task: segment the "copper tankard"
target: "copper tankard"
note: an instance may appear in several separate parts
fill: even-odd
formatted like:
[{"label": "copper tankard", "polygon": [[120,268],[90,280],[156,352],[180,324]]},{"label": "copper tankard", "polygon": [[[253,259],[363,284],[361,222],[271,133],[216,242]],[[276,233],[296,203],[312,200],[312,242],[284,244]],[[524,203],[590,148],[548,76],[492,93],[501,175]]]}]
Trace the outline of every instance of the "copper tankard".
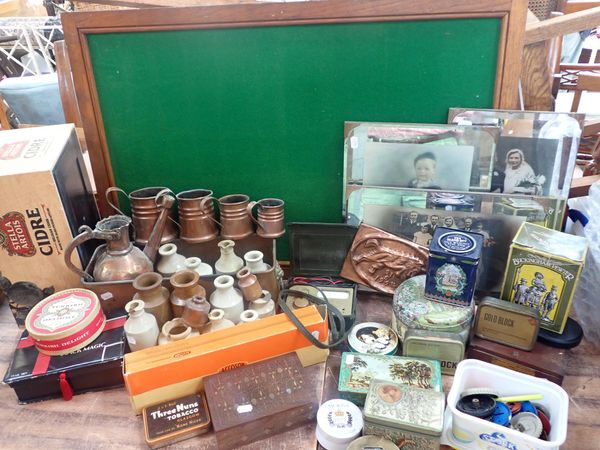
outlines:
[{"label": "copper tankard", "polygon": [[[249,196],[242,194],[230,194],[222,197],[218,199],[220,214],[220,222],[216,222],[221,225],[221,236],[225,239],[242,239],[252,234],[254,230],[251,218],[248,215],[246,209],[249,204]],[[213,199],[212,197],[203,200],[203,203]]]},{"label": "copper tankard", "polygon": [[[161,211],[161,205],[162,197],[172,193],[168,188],[160,187],[149,187],[136,190],[128,194],[118,187],[109,187],[106,191],[105,195],[108,202],[118,213],[124,215],[122,211],[111,202],[110,195],[113,192],[117,192],[122,193],[128,197],[131,209],[131,215],[134,231],[135,243],[139,245],[146,245]],[[177,238],[177,232],[171,211],[159,243],[163,244],[170,242]]]},{"label": "copper tankard", "polygon": [[[271,198],[267,198],[254,202],[250,202],[247,207],[247,214],[257,225],[257,234],[264,238],[277,238],[281,236],[285,233],[284,211],[284,201],[280,199]],[[255,219],[253,215],[253,210],[256,205],[258,205],[257,218]]]},{"label": "copper tankard", "polygon": [[176,197],[178,201],[179,207],[180,238],[185,241],[191,243],[196,243],[209,241],[217,237],[218,231],[215,219],[215,212],[211,197],[213,193],[211,190],[203,189],[195,189],[178,193]]}]

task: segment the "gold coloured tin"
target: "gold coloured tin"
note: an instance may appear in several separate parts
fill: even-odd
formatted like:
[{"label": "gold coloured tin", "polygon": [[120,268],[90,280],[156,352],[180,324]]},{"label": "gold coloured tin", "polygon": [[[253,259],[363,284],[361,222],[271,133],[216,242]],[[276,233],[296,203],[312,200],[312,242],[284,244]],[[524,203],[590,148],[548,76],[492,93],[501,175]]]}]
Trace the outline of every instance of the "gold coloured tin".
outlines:
[{"label": "gold coloured tin", "polygon": [[537,338],[540,323],[539,314],[537,310],[521,305],[501,300],[491,297],[485,297],[481,302],[477,310],[475,328],[475,334],[480,338],[507,345],[518,349],[530,351],[534,348]]},{"label": "gold coloured tin", "polygon": [[465,345],[458,333],[440,332],[425,330],[412,329],[407,332],[403,346],[403,356],[410,357],[416,357],[432,359],[440,361],[441,371],[442,374],[453,375],[459,362],[463,360],[465,351]]}]

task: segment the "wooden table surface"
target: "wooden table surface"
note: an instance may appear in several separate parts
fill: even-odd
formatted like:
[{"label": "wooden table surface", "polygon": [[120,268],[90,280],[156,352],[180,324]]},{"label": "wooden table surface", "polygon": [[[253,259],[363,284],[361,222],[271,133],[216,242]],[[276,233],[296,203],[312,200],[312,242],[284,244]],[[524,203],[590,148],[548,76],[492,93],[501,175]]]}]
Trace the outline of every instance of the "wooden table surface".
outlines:
[{"label": "wooden table surface", "polygon": [[[134,416],[124,388],[78,395],[68,402],[59,399],[19,406],[13,390],[3,385],[0,389],[0,449],[44,449],[128,449],[147,448],[144,440],[141,416]],[[566,351],[565,365],[566,375],[563,386],[570,396],[568,437],[563,449],[577,450],[600,449],[600,350],[584,341],[579,347]],[[244,450],[311,449],[316,448],[315,423],[239,448]],[[7,304],[0,305],[0,374],[4,375],[20,332],[13,319]],[[314,367],[315,375],[324,381],[322,401],[337,397],[337,382],[339,374],[340,354],[347,348],[341,348],[331,352],[328,362]],[[389,297],[371,296],[368,300],[359,302],[357,314],[360,321],[376,321],[389,324],[391,320],[391,302]],[[173,449],[216,449],[216,444],[213,433],[187,440],[167,447]],[[453,377],[443,376],[445,392],[449,391]]]}]

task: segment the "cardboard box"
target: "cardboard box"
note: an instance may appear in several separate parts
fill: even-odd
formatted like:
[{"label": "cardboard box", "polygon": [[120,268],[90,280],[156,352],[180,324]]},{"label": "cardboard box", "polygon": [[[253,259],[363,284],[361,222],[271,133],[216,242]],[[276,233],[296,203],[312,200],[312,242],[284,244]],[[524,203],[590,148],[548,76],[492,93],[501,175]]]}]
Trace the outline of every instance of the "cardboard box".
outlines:
[{"label": "cardboard box", "polygon": [[524,305],[537,310],[540,317],[540,327],[559,334],[563,332],[569,313],[572,300],[587,253],[587,240],[582,237],[563,233],[525,222],[521,226],[511,245],[509,257],[502,288],[501,299]]},{"label": "cardboard box", "polygon": [[[13,282],[31,281],[41,288],[52,286],[57,291],[80,286],[79,276],[67,268],[63,260],[65,249],[82,224],[94,227],[99,217],[92,189],[73,125],[56,125],[3,131],[0,135],[0,234],[0,266],[3,275]],[[86,246],[80,246],[72,261],[81,267],[88,263],[96,243],[91,242]]]},{"label": "cardboard box", "polygon": [[4,383],[14,389],[20,403],[28,403],[53,398],[64,397],[61,388],[61,376],[66,377],[66,381],[76,394],[123,385],[122,370],[122,360],[125,348],[123,327],[127,316],[122,312],[113,311],[106,323],[104,330],[92,343],[80,350],[68,355],[60,356],[48,356],[39,353],[28,335],[27,330],[23,332],[4,378]]},{"label": "cardboard box", "polygon": [[[203,377],[295,351],[304,366],[324,361],[328,355],[328,350],[322,350],[310,344],[285,314],[278,314],[253,322],[240,324],[234,327],[209,333],[195,337],[127,354],[124,359],[124,375],[125,383],[134,411],[138,414],[147,406],[198,392],[203,389]],[[295,311],[301,323],[322,342],[326,342],[328,338],[327,315],[312,305]]]}]

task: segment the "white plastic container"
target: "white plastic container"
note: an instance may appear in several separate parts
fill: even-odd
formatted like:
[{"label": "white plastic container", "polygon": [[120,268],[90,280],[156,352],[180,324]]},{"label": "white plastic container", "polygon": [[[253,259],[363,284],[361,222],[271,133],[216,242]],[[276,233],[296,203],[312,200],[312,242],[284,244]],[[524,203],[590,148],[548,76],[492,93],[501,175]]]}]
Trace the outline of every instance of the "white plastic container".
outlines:
[{"label": "white plastic container", "polygon": [[[467,359],[458,364],[451,389],[448,395],[447,403],[452,415],[452,445],[460,449],[549,450],[558,448],[566,441],[569,399],[567,393],[559,386],[545,379],[537,378],[478,360]],[[462,413],[455,408],[462,391],[471,388],[490,388],[498,392],[501,396],[531,394],[538,393],[543,395],[543,399],[535,401],[545,408],[550,413],[551,431],[547,442],[512,429]]]}]

